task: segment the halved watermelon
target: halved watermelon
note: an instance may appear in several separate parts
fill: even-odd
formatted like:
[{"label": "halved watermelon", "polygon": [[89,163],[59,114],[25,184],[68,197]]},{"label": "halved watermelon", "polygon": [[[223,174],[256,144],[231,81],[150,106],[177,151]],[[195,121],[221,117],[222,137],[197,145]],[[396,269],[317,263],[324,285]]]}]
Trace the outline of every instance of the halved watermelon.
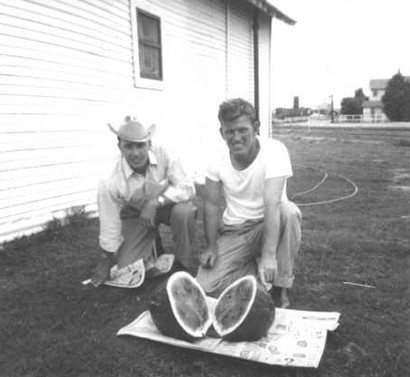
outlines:
[{"label": "halved watermelon", "polygon": [[170,276],[165,287],[159,290],[158,294],[153,297],[150,304],[150,312],[153,320],[158,329],[165,335],[176,338],[191,341],[204,337],[212,323],[212,314],[207,304],[205,292],[196,280],[187,272],[179,271]]},{"label": "halved watermelon", "polygon": [[254,276],[248,275],[234,282],[223,291],[219,297],[214,310],[214,318],[213,325],[216,332],[223,338],[230,341],[255,341],[265,336],[274,319],[275,309],[273,301],[270,295],[262,285],[258,282]]}]

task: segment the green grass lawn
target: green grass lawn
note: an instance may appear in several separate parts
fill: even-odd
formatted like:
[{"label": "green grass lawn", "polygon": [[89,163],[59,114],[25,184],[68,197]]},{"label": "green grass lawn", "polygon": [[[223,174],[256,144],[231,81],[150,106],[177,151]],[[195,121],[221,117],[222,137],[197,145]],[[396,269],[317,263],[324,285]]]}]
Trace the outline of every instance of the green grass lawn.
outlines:
[{"label": "green grass lawn", "polygon": [[[116,336],[116,332],[146,310],[151,294],[162,278],[148,281],[139,289],[129,290],[104,287],[96,289],[82,286],[79,282],[88,277],[97,259],[98,222],[80,215],[71,215],[64,226],[56,220],[41,234],[7,243],[0,255],[0,376],[202,376],[252,376],[388,377],[403,377],[410,374],[409,329],[409,267],[410,179],[409,158],[410,132],[397,130],[313,129],[284,127],[274,131],[275,136],[288,146],[294,166],[294,177],[289,181],[288,192],[301,207],[304,216],[302,245],[298,262],[295,285],[291,292],[292,308],[341,312],[340,327],[329,335],[321,364],[318,369],[306,369],[273,367],[226,357],[182,349],[137,338]],[[198,217],[197,248],[204,246],[202,223]],[[327,173],[327,179],[316,190],[299,195],[315,186]],[[163,228],[164,245],[170,249],[169,232]],[[349,199],[333,201],[354,192],[354,184],[358,189],[357,194]],[[344,281],[375,286],[370,288],[347,285]]]}]

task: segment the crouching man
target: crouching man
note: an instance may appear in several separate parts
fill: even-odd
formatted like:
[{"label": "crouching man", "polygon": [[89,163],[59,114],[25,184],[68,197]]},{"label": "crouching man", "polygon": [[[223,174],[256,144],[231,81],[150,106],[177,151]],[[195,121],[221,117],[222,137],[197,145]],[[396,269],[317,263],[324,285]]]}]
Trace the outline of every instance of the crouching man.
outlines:
[{"label": "crouching man", "polygon": [[176,260],[190,272],[194,272],[197,265],[197,257],[193,251],[193,244],[195,228],[196,208],[189,200],[195,195],[194,183],[184,170],[179,160],[174,158],[166,148],[151,143],[155,126],[147,127],[132,117],[127,116],[117,129],[109,127],[117,136],[119,149],[121,153],[113,169],[107,178],[101,181],[98,190],[98,205],[100,225],[99,243],[101,248],[100,260],[93,272],[92,283],[97,286],[109,279],[111,266],[117,264],[120,269],[141,258],[146,262],[155,260],[157,253],[157,247],[159,237],[158,228],[160,224],[170,225],[175,248]]},{"label": "crouching man", "polygon": [[[204,207],[204,227],[207,247],[200,255],[200,267],[196,278],[210,296],[216,296],[231,283],[240,277],[250,274],[256,275],[266,287],[271,288],[272,295],[278,306],[285,307],[290,305],[287,289],[291,288],[294,280],[293,267],[298,252],[301,236],[301,213],[297,206],[286,198],[286,182],[288,177],[293,176],[289,155],[285,146],[277,140],[264,138],[257,136],[259,125],[252,105],[241,99],[232,99],[221,104],[219,110],[220,133],[228,148],[212,162],[206,176]],[[223,192],[226,203],[226,208],[223,214],[223,228],[219,228],[219,218],[220,196]]]}]

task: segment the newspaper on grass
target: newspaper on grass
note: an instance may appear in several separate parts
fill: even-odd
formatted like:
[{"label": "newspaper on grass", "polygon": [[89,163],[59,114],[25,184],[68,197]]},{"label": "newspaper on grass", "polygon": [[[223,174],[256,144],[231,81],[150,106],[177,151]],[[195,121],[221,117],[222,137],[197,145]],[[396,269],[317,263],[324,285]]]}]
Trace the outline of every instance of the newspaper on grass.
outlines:
[{"label": "newspaper on grass", "polygon": [[[340,314],[336,312],[316,312],[276,308],[275,320],[265,337],[255,342],[228,342],[219,338],[205,337],[193,343],[169,337],[160,333],[153,322],[149,311],[145,311],[134,321],[118,331],[117,335],[128,335],[152,340],[180,347],[213,353],[273,365],[318,368],[326,343],[327,332],[335,330],[338,326]],[[209,298],[213,306],[216,299]]]},{"label": "newspaper on grass", "polygon": [[[144,263],[142,259],[137,260],[131,264],[123,268],[119,269],[116,265],[111,268],[110,275],[110,279],[103,284],[109,286],[123,288],[138,288],[143,284],[146,278],[150,278],[167,273],[170,271],[173,265],[175,257],[171,254],[162,254],[153,262]],[[82,282],[83,285],[93,284],[90,278]]]}]

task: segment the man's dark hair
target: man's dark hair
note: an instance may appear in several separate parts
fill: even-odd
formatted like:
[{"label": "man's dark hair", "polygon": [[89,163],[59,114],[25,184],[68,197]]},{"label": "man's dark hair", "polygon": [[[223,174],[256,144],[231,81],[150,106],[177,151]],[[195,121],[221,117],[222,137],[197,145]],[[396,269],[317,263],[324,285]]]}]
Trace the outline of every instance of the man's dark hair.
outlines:
[{"label": "man's dark hair", "polygon": [[246,101],[241,98],[233,98],[235,99],[230,99],[220,104],[218,114],[218,118],[221,124],[226,121],[232,121],[244,115],[248,116],[253,125],[257,120],[255,110],[252,104]]}]

